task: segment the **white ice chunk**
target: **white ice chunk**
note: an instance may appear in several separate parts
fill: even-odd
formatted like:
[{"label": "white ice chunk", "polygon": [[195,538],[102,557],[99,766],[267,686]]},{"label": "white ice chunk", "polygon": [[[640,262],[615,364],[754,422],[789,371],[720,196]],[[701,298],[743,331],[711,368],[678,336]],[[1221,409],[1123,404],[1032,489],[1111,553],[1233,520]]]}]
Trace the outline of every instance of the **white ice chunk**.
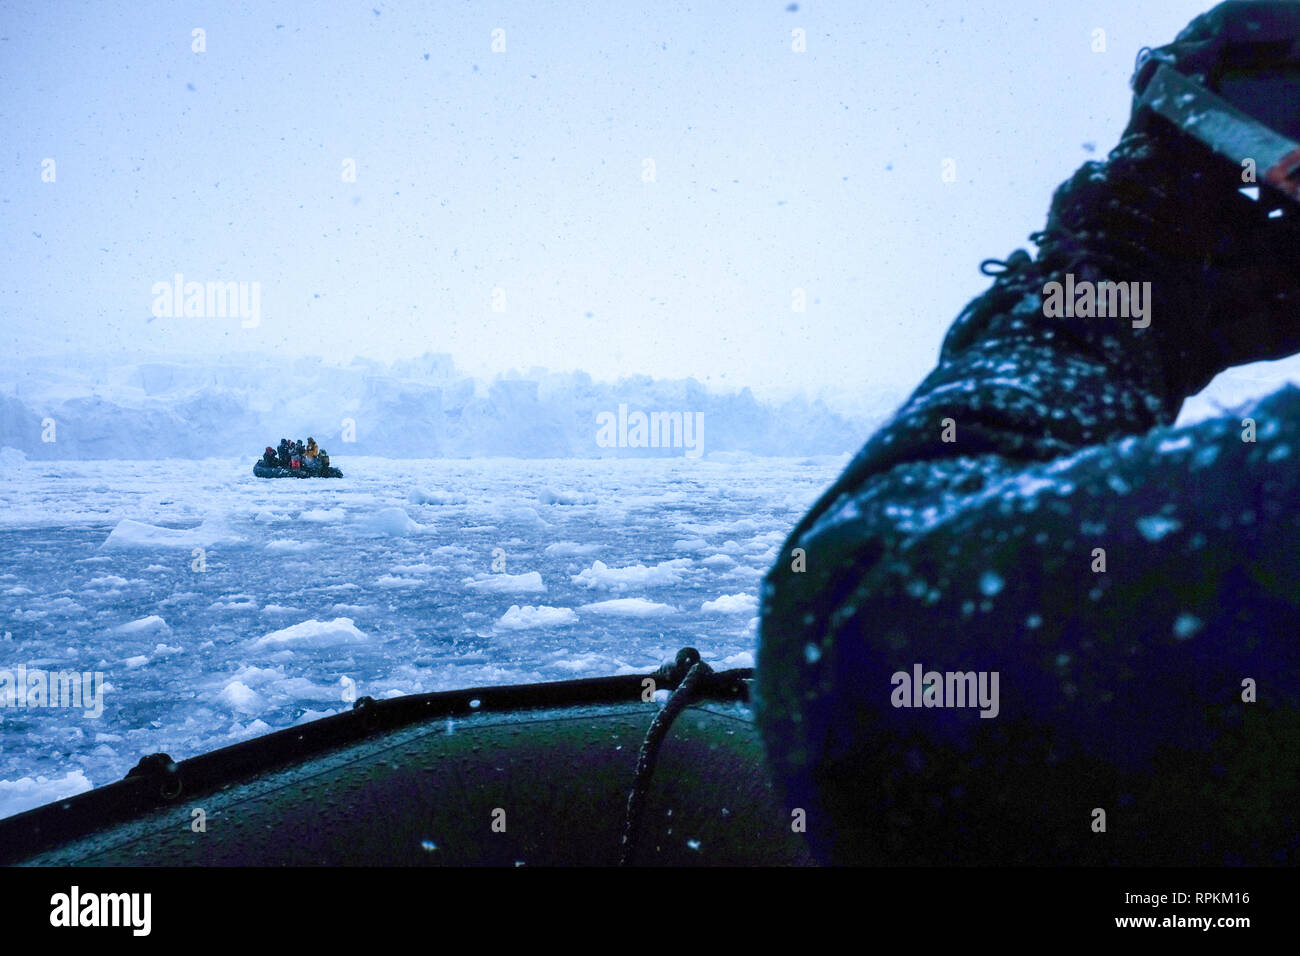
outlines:
[{"label": "white ice chunk", "polygon": [[682,558],[663,562],[653,567],[637,565],[620,568],[610,568],[603,561],[596,560],[592,567],[572,576],[573,583],[592,589],[599,588],[620,591],[651,586],[660,586],[680,583],[684,572],[692,563],[691,559]]},{"label": "white ice chunk", "polygon": [[426,531],[426,526],[413,521],[403,509],[395,507],[388,507],[360,518],[360,524],[367,530],[373,533],[392,536],[401,536]]},{"label": "white ice chunk", "polygon": [[311,619],[292,626],[274,631],[251,641],[249,646],[262,649],[303,648],[320,648],[367,642],[370,638],[357,628],[351,618],[340,617],[329,621]]},{"label": "white ice chunk", "polygon": [[752,614],[756,611],[758,604],[758,598],[752,594],[738,593],[729,595],[723,595],[714,600],[704,602],[701,606],[702,611],[712,613],[743,613]]},{"label": "white ice chunk", "polygon": [[669,605],[654,602],[641,598],[620,598],[580,606],[579,610],[595,614],[609,616],[642,617],[653,617],[676,613],[676,608]]},{"label": "white ice chunk", "polygon": [[496,626],[503,629],[518,630],[563,626],[576,623],[578,619],[577,615],[571,608],[560,608],[548,606],[512,605],[508,611],[497,621]]},{"label": "white ice chunk", "polygon": [[51,779],[44,776],[24,777],[14,781],[0,781],[0,819],[90,790],[94,787],[82,770],[72,770],[60,778]]},{"label": "white ice chunk", "polygon": [[127,518],[120,520],[101,547],[105,549],[132,549],[171,548],[186,549],[219,545],[233,545],[243,543],[243,539],[228,528],[224,522],[218,519],[207,518],[198,527],[190,529],[174,529],[156,526]]}]

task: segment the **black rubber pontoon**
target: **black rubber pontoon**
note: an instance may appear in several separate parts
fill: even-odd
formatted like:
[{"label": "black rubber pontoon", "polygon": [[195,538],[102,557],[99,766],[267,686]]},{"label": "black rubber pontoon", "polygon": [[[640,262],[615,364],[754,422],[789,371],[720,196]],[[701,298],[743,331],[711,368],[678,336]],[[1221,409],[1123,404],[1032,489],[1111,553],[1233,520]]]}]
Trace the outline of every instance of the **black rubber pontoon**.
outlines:
[{"label": "black rubber pontoon", "polygon": [[265,478],[343,478],[343,473],[337,468],[332,466],[311,470],[304,468],[296,469],[278,466],[270,466],[259,460],[253,467],[253,473],[256,477]]},{"label": "black rubber pontoon", "polygon": [[[181,866],[236,865],[617,865],[621,856],[638,865],[798,865],[812,862],[800,835],[802,820],[782,809],[771,790],[748,704],[749,669],[707,673],[687,702],[679,697],[665,707],[643,700],[649,679],[659,688],[677,687],[684,675],[666,667],[653,674],[476,689],[356,702],[352,710],[180,761],[159,753],[143,759],[125,779],[0,821],[0,862],[8,864]],[[661,748],[642,747],[653,721],[684,702],[672,725],[660,717]],[[629,794],[636,789],[636,814],[629,814]]]}]

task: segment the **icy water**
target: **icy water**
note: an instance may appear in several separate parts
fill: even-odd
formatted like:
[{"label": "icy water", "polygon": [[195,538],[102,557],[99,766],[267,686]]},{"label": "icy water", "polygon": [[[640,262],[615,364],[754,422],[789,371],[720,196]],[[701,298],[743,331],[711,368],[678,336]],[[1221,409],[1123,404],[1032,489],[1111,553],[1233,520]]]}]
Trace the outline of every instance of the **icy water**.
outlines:
[{"label": "icy water", "polygon": [[758,585],[788,530],[843,466],[845,459],[710,458],[700,459],[402,461],[361,457],[339,462],[348,477],[340,480],[260,480],[251,475],[251,462],[25,462],[6,456],[0,466],[0,668],[103,673],[102,716],[87,716],[84,709],[0,706],[0,817],[122,777],[143,754],[164,751],[178,759],[347,708],[355,695],[382,697],[463,687],[627,673],[653,668],[683,645],[694,645],[715,666],[752,665]]}]

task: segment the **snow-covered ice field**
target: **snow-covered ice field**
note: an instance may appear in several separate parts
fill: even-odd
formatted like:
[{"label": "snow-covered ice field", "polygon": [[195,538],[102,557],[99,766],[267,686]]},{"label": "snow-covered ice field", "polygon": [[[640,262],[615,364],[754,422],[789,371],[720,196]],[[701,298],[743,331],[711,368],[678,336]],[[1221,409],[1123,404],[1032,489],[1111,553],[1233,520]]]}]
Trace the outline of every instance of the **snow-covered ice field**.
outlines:
[{"label": "snow-covered ice field", "polygon": [[599,460],[401,460],[342,457],[343,480],[260,480],[251,475],[252,460],[31,462],[7,448],[0,458],[0,670],[103,672],[103,715],[68,708],[0,706],[0,817],[121,778],[145,754],[162,751],[178,759],[348,708],[353,695],[382,697],[482,685],[566,679],[649,670],[684,645],[695,645],[714,666],[751,666],[759,582],[788,530],[843,467],[846,458],[779,459],[744,456]]}]

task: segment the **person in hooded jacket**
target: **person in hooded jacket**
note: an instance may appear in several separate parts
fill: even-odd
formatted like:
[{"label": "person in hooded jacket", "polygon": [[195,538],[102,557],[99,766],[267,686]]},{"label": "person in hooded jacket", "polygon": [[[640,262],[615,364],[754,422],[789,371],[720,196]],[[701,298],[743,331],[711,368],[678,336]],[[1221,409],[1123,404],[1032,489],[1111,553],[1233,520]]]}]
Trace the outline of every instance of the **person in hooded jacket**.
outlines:
[{"label": "person in hooded jacket", "polygon": [[[1239,191],[1241,171],[1153,111],[1138,109],[1106,162],[1088,162],[1055,192],[1035,258],[1018,249],[1005,262],[985,261],[995,283],[961,312],[944,339],[937,366],[794,529],[762,585],[755,687],[757,717],[776,784],[821,861],[848,864],[1293,865],[1300,861],[1300,390],[1289,385],[1232,415],[1173,429],[1180,406],[1226,368],[1300,353],[1300,207],[1274,192],[1255,199]],[[1224,35],[1250,38],[1278,16],[1300,41],[1300,4],[1222,3],[1153,55],[1178,65]],[[1141,311],[1060,308],[1062,290],[1116,289],[1119,283],[1148,296]]]}]

